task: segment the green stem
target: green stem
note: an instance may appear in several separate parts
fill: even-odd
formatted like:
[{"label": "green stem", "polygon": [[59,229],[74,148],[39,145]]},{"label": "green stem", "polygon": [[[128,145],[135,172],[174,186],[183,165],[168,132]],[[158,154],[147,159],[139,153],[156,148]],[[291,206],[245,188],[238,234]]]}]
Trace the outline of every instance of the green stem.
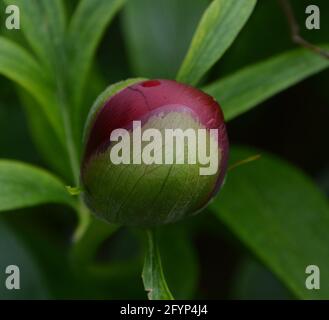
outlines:
[{"label": "green stem", "polygon": [[74,243],[78,242],[83,236],[87,230],[90,224],[91,219],[91,215],[88,208],[85,205],[81,197],[80,197],[78,206],[77,210],[78,218],[78,224],[74,233],[73,238]]},{"label": "green stem", "polygon": [[66,146],[72,172],[74,182],[77,187],[79,183],[79,170],[80,166],[79,161],[79,156],[77,151],[77,147],[74,140],[73,132],[72,123],[69,112],[70,106],[68,96],[70,86],[69,86],[67,74],[68,66],[66,53],[62,47],[57,47],[55,51],[56,52],[56,56],[54,65],[55,83],[57,93],[58,101],[62,118],[62,121]]},{"label": "green stem", "polygon": [[61,109],[65,137],[66,139],[66,145],[70,163],[71,168],[73,176],[74,182],[77,186],[79,183],[79,163],[77,151],[74,141],[72,129],[72,126],[68,112],[68,105],[63,86],[58,79],[57,84],[59,104]]},{"label": "green stem", "polygon": [[145,289],[148,293],[149,300],[174,300],[174,299],[169,289],[165,279],[162,267],[161,259],[156,237],[154,230],[148,229],[150,230],[146,230],[147,238],[147,251],[145,257],[144,266],[142,276],[144,284]]}]

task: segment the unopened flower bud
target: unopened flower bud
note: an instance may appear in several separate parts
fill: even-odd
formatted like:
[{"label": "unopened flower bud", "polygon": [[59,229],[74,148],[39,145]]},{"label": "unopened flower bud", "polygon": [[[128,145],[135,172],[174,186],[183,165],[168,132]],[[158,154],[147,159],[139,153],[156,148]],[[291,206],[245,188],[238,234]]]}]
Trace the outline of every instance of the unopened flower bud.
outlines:
[{"label": "unopened flower bud", "polygon": [[151,226],[170,223],[195,214],[204,208],[221,187],[226,172],[228,153],[228,141],[222,112],[217,102],[210,96],[195,88],[169,80],[140,80],[121,83],[113,86],[100,96],[92,110],[86,125],[84,158],[82,164],[81,176],[86,204],[99,217],[111,223],[139,226]]}]

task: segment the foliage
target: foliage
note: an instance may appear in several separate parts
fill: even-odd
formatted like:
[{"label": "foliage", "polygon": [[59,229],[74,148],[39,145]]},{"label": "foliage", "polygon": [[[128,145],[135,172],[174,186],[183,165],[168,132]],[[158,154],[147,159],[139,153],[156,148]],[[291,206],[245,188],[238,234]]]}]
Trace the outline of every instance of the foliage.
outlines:
[{"label": "foliage", "polygon": [[[131,286],[131,297],[144,297],[138,273],[141,267],[142,250],[131,245],[144,242],[137,230],[126,230],[125,239],[115,246],[115,238],[122,230],[116,226],[108,226],[93,219],[78,196],[70,196],[64,186],[78,186],[84,123],[91,99],[95,98],[97,91],[92,85],[100,77],[96,65],[96,51],[110,23],[122,8],[121,20],[133,76],[174,78],[177,72],[177,80],[194,85],[205,83],[202,87],[220,102],[228,121],[255,107],[265,100],[329,66],[329,62],[304,49],[292,49],[243,68],[209,83],[208,74],[217,70],[219,60],[234,42],[254,11],[257,0],[214,0],[210,2],[203,0],[125,0],[80,0],[75,7],[64,0],[3,0],[7,3],[19,5],[22,16],[22,37],[11,37],[10,31],[0,37],[0,74],[13,82],[26,115],[31,135],[50,172],[15,160],[0,160],[0,211],[5,211],[2,216],[10,216],[10,211],[50,203],[57,203],[70,208],[78,219],[73,242],[66,256],[59,248],[48,246],[45,234],[18,236],[2,218],[0,222],[1,245],[5,242],[9,250],[1,250],[0,265],[11,261],[26,266],[31,282],[23,293],[30,298],[59,297],[128,297],[123,289]],[[292,165],[262,151],[232,146],[231,163],[257,153],[262,153],[261,160],[230,171],[222,191],[208,209],[222,222],[299,298],[329,298],[329,275],[326,268],[329,264],[328,238],[326,230],[329,225],[329,208],[327,200],[310,179]],[[160,241],[156,242],[152,232],[148,232],[143,278],[150,299],[172,298],[169,287],[177,298],[194,297],[198,274],[197,259],[190,239],[196,227],[191,219],[187,224],[182,223],[176,228],[166,227],[159,231]],[[310,263],[319,265],[323,273],[323,285],[320,292],[308,291],[304,287],[305,267]],[[97,253],[103,242],[112,238],[110,263],[97,264]],[[58,282],[50,278],[54,267],[58,272]],[[172,267],[180,257],[184,260],[177,269]],[[107,59],[115,60],[115,54],[107,53]],[[70,280],[75,290],[63,284]],[[60,292],[59,283],[67,294]],[[164,277],[168,271],[168,286]],[[33,289],[38,293],[32,297]]]}]

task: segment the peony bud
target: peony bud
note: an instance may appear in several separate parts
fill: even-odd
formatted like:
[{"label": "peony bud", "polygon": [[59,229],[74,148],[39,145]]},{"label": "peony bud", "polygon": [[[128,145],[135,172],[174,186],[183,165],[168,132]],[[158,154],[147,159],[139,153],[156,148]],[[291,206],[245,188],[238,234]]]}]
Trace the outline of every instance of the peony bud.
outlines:
[{"label": "peony bud", "polygon": [[220,107],[212,97],[195,88],[169,80],[132,80],[109,87],[100,97],[93,108],[87,121],[85,137],[85,150],[81,173],[85,203],[99,217],[111,223],[140,226],[151,226],[170,223],[195,214],[204,208],[221,187],[226,172],[228,153],[228,141],[222,112]]}]

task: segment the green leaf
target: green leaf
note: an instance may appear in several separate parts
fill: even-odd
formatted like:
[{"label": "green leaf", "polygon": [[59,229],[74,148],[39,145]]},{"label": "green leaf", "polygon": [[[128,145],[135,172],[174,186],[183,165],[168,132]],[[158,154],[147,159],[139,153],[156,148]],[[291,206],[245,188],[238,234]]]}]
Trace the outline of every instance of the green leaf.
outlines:
[{"label": "green leaf", "polygon": [[69,74],[70,83],[74,85],[72,89],[73,91],[73,100],[78,110],[75,110],[75,120],[78,121],[79,117],[79,109],[81,105],[81,101],[82,91],[85,84],[88,72],[91,66],[94,54],[103,34],[111,20],[124,3],[124,0],[100,0],[96,1],[92,0],[81,0],[79,3],[77,8],[73,15],[69,26],[67,43],[69,48],[69,57],[71,62],[70,67],[70,76]]},{"label": "green leaf", "polygon": [[203,90],[217,99],[222,106],[226,121],[230,120],[249,110],[273,95],[326,68],[329,66],[329,61],[305,49],[297,49],[292,51],[278,55],[267,60],[245,68],[239,71],[203,88]]},{"label": "green leaf", "polygon": [[188,52],[177,76],[177,81],[188,83],[192,85],[196,85],[202,77],[221,57],[230,46],[247,21],[255,6],[257,0],[214,0],[209,6],[205,12],[200,22],[195,34]]},{"label": "green leaf", "polygon": [[22,102],[22,106],[26,114],[30,135],[38,151],[49,166],[68,183],[73,181],[72,173],[68,165],[69,161],[68,155],[65,146],[58,136],[45,115],[39,109],[40,107],[33,97],[23,90],[18,90],[20,98]]},{"label": "green leaf", "polygon": [[4,0],[8,4],[15,4],[20,8],[20,12],[22,25],[21,29],[32,48],[44,65],[50,67],[50,71],[54,71],[58,58],[58,54],[63,44],[66,26],[66,18],[64,5],[62,0],[28,0],[30,1],[22,0]]},{"label": "green leaf", "polygon": [[51,102],[55,99],[50,89],[49,79],[43,71],[39,64],[35,60],[28,52],[17,44],[3,37],[0,37],[0,73],[21,86],[29,92],[39,103],[44,113],[58,133],[60,132],[61,124],[60,116],[58,110],[54,108]]},{"label": "green leaf", "polygon": [[[319,190],[300,170],[273,156],[263,153],[261,159],[240,167],[229,172],[226,183],[220,194],[210,206],[211,210],[262,260],[298,297],[307,299],[312,298],[329,298],[329,232],[329,208],[327,199]],[[321,271],[321,290],[308,290],[305,286],[305,281],[308,275],[304,271],[308,265],[317,265]],[[231,161],[234,163],[260,151],[234,147],[231,151]]]},{"label": "green leaf", "polygon": [[72,126],[72,116],[70,110],[72,107],[72,96],[68,74],[71,70],[70,65],[71,61],[67,55],[66,28],[66,17],[64,5],[62,0],[56,0],[52,1],[44,0],[34,0],[30,1],[20,0],[16,0],[15,4],[19,5],[22,15],[22,30],[31,46],[39,58],[51,79],[51,86],[54,96],[48,102],[52,109],[60,115],[60,128],[59,137],[63,144],[65,143],[70,162],[70,166],[74,177],[75,183],[77,183],[79,174],[79,168],[78,141],[75,139]]},{"label": "green leaf", "polygon": [[142,75],[149,78],[174,78],[187,50],[200,17],[207,5],[207,0],[135,0],[128,1],[124,8],[123,15],[123,29],[129,51],[130,61],[136,75]]},{"label": "green leaf", "polygon": [[7,160],[0,160],[0,211],[4,211],[33,206],[48,203],[56,203],[65,204],[74,207],[74,201],[67,192],[63,183],[54,176],[44,170],[22,162]]},{"label": "green leaf", "polygon": [[51,109],[59,115],[59,122],[58,126],[54,126],[55,131],[60,128],[57,132],[60,139],[66,146],[70,161],[70,165],[76,183],[78,180],[78,171],[79,164],[77,148],[73,135],[71,123],[71,115],[69,111],[71,105],[70,101],[71,95],[69,91],[67,72],[69,72],[69,63],[66,50],[66,18],[64,5],[62,0],[56,0],[52,1],[44,0],[34,0],[30,1],[20,0],[16,0],[14,3],[20,7],[22,18],[22,30],[31,46],[42,63],[42,66],[48,74],[51,81],[51,91],[53,95],[47,102]]},{"label": "green leaf", "polygon": [[173,300],[173,297],[168,287],[163,273],[160,255],[157,243],[155,238],[154,231],[147,230],[147,249],[142,276],[145,289],[148,293],[149,300]]}]

